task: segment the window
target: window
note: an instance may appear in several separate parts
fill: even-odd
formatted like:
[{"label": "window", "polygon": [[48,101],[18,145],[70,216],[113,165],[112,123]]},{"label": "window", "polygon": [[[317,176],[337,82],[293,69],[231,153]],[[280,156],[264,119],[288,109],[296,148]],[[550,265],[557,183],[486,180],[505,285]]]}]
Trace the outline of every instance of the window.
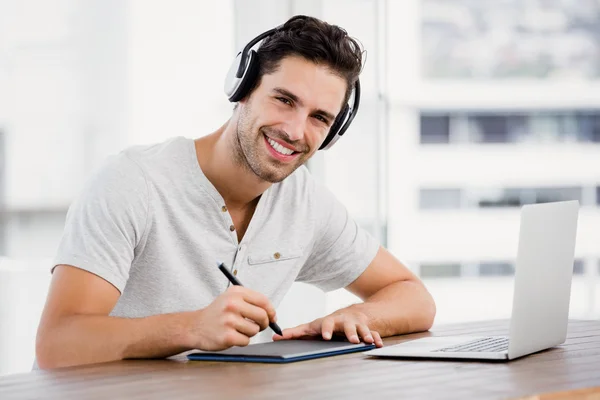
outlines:
[{"label": "window", "polygon": [[496,197],[487,196],[479,200],[478,204],[480,208],[510,207],[519,207],[527,201],[526,196],[523,195],[523,189],[513,189],[509,188],[507,189],[503,189]]},{"label": "window", "polygon": [[599,22],[600,5],[597,1],[555,0],[515,0],[493,1],[458,0],[421,0],[421,27],[423,76],[431,79],[450,78],[478,79],[531,78],[560,79],[564,77],[579,79],[592,79],[600,76],[600,64],[596,61],[600,46],[596,28]]},{"label": "window", "polygon": [[600,143],[600,112],[589,112],[587,113],[581,112],[576,114],[575,118],[577,122],[577,136],[579,141]]},{"label": "window", "polygon": [[460,208],[462,195],[460,189],[421,189],[419,195],[419,207],[424,210],[439,209],[456,209]]},{"label": "window", "polygon": [[487,195],[481,198],[478,202],[479,207],[483,208],[498,207],[519,207],[526,204],[542,203],[569,200],[577,200],[582,202],[582,197],[583,187],[554,187],[552,188],[509,188],[503,189],[501,194],[494,196]]},{"label": "window", "polygon": [[[460,277],[465,275],[464,270],[465,265],[459,263],[443,262],[441,263],[424,263],[420,265],[420,277],[425,278],[454,277]],[[512,276],[515,272],[515,266],[512,262],[492,261],[483,261],[475,265],[475,273],[482,277],[505,276]],[[573,275],[582,275],[585,271],[585,263],[580,259],[575,259],[573,267]],[[598,266],[600,271],[600,262]]]},{"label": "window", "polygon": [[441,263],[437,264],[421,264],[420,269],[420,277],[424,278],[441,277],[459,277],[461,274],[461,264],[457,263]]},{"label": "window", "polygon": [[585,271],[584,264],[583,260],[579,259],[578,259],[574,261],[573,274],[576,275],[580,275],[584,273]]},{"label": "window", "polygon": [[450,139],[450,116],[421,115],[420,122],[420,143],[424,144],[435,143],[449,143]]},{"label": "window", "polygon": [[514,264],[507,262],[481,262],[479,265],[479,276],[509,276],[514,274]]},{"label": "window", "polygon": [[519,141],[527,132],[526,125],[526,118],[522,115],[511,115],[481,114],[479,115],[470,115],[466,118],[468,119],[470,141],[477,143],[506,143]]},{"label": "window", "polygon": [[563,141],[569,137],[575,138],[575,134],[574,129],[568,129],[567,126],[568,116],[564,114],[553,112],[543,112],[529,115],[529,130],[528,139],[543,142],[556,142]]},{"label": "window", "polygon": [[554,188],[536,188],[535,193],[536,197],[535,202],[540,203],[571,200],[578,200],[581,204],[582,200],[582,187],[556,187]]},{"label": "window", "polygon": [[[424,113],[420,115],[420,144],[440,143],[445,144],[456,141],[451,138],[461,134],[463,129],[467,132],[464,140],[473,143],[502,143],[539,142],[587,142],[600,143],[600,111],[572,110],[552,111],[520,113],[488,112],[484,113],[476,112],[437,114]],[[459,128],[452,121],[465,118],[467,122],[465,128]]]}]

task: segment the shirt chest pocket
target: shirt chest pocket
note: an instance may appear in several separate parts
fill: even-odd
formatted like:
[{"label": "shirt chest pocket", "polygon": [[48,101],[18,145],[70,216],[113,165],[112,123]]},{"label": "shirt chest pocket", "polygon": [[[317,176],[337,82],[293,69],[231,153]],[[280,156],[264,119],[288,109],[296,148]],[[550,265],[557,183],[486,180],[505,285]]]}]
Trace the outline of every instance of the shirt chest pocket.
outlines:
[{"label": "shirt chest pocket", "polygon": [[280,265],[293,263],[302,257],[303,253],[302,248],[286,248],[282,249],[273,249],[272,251],[264,250],[252,252],[248,257],[248,262],[249,266],[254,266],[258,267],[262,265]]}]

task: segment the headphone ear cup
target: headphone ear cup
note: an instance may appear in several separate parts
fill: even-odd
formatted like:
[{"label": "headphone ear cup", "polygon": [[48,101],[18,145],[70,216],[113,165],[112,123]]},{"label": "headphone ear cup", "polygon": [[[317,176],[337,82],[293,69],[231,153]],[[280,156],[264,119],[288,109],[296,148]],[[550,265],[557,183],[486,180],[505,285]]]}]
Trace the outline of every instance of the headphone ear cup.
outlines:
[{"label": "headphone ear cup", "polygon": [[241,53],[240,51],[232,62],[226,75],[224,83],[224,92],[228,99],[236,92],[239,87],[240,81],[241,83],[241,78],[236,77],[237,70],[239,69],[239,65],[241,61]]},{"label": "headphone ear cup", "polygon": [[341,128],[344,124],[347,119],[348,115],[350,111],[350,107],[346,104],[343,110],[339,113],[331,127],[328,134],[326,138],[323,142],[319,150],[326,148],[329,143],[337,136]]},{"label": "headphone ear cup", "polygon": [[246,96],[255,83],[259,70],[259,68],[256,51],[252,50],[248,54],[248,58],[247,65],[241,78],[237,78],[235,75],[241,60],[241,54],[236,57],[228,73],[225,84],[225,92],[230,102],[238,102]]}]

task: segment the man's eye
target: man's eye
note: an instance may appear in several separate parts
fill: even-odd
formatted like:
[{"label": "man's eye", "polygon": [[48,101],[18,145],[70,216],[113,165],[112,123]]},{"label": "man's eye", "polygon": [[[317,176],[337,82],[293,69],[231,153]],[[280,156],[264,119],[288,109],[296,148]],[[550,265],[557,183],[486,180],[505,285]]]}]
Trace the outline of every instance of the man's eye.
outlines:
[{"label": "man's eye", "polygon": [[286,98],[282,97],[278,97],[277,99],[283,103],[289,105],[291,105],[292,104],[290,100]]},{"label": "man's eye", "polygon": [[314,117],[326,124],[328,124],[328,123],[327,119],[320,115],[317,115]]}]

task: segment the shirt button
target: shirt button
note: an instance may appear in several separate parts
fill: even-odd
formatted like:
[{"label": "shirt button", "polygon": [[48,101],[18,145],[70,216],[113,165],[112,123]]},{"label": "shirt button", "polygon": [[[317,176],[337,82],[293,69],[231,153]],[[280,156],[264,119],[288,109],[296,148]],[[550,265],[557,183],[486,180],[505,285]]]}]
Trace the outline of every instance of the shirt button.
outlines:
[{"label": "shirt button", "polygon": [[279,254],[281,253],[277,252],[274,254],[274,258],[277,259],[279,259],[281,255]]},{"label": "shirt button", "polygon": [[236,226],[232,225],[229,227],[230,231],[233,231],[231,232],[235,231],[235,227]]},{"label": "shirt button", "polygon": [[223,213],[224,212],[227,212],[227,208],[224,204],[221,209]]},{"label": "shirt button", "polygon": [[237,275],[237,270],[234,270],[233,273],[233,275]]}]

